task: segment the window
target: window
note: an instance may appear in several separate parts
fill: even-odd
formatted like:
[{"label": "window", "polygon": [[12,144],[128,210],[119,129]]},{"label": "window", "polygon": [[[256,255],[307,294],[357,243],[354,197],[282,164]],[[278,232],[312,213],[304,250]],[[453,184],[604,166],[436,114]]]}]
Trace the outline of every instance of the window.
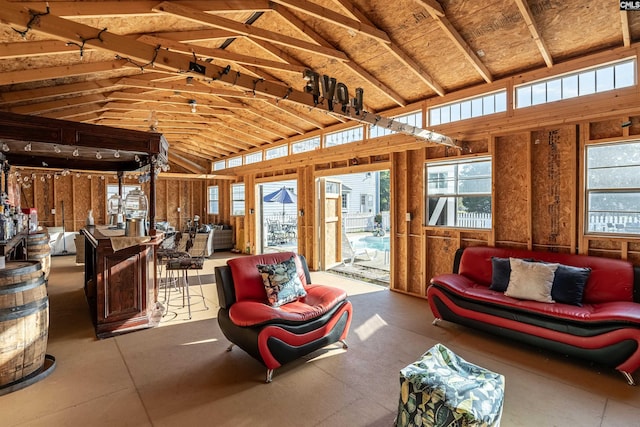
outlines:
[{"label": "window", "polygon": [[219,190],[218,186],[208,186],[208,213],[214,215],[219,215]]},{"label": "window", "polygon": [[226,168],[226,162],[225,160],[221,160],[214,163],[213,164],[213,171],[215,171],[222,170]]},{"label": "window", "polygon": [[491,159],[485,157],[465,160],[426,163],[425,174],[427,180],[426,209],[429,226],[487,229],[491,229],[491,185],[492,181],[491,168]]},{"label": "window", "polygon": [[245,215],[245,183],[239,183],[231,185],[232,198],[231,211],[231,215],[236,216],[241,216]]},{"label": "window", "polygon": [[357,127],[332,133],[325,135],[324,147],[331,147],[344,144],[363,140],[363,129],[361,125]]},{"label": "window", "polygon": [[585,222],[586,232],[640,234],[640,141],[594,145],[586,146],[586,204],[587,218]]},{"label": "window", "polygon": [[269,160],[277,158],[284,157],[288,155],[288,146],[286,145],[280,145],[280,146],[272,148],[265,150],[265,160]]},{"label": "window", "polygon": [[562,76],[546,79],[516,87],[515,91],[516,99],[516,108],[522,108],[580,96],[588,95],[631,86],[635,85],[635,59],[625,59],[614,63],[585,69],[580,71]]},{"label": "window", "polygon": [[343,210],[348,210],[348,204],[349,198],[348,200],[349,195],[348,193],[343,191],[341,198],[341,206]]},{"label": "window", "polygon": [[[393,118],[393,119],[405,124],[419,128],[422,128],[422,114],[420,111],[396,117]],[[372,125],[369,132],[369,138],[375,138],[393,134],[395,132],[385,127],[383,127]]]},{"label": "window", "polygon": [[507,108],[506,90],[502,90],[497,92],[476,97],[453,103],[444,105],[437,107],[429,108],[429,125],[438,125],[468,119],[474,117],[479,117],[496,113],[505,112]]},{"label": "window", "polygon": [[291,145],[292,154],[295,154],[314,150],[320,148],[320,137],[316,137],[296,142]]},{"label": "window", "polygon": [[258,151],[244,156],[244,164],[250,164],[260,162],[262,161],[262,151]]},{"label": "window", "polygon": [[240,166],[242,166],[242,157],[235,157],[227,160],[227,166],[230,168]]}]

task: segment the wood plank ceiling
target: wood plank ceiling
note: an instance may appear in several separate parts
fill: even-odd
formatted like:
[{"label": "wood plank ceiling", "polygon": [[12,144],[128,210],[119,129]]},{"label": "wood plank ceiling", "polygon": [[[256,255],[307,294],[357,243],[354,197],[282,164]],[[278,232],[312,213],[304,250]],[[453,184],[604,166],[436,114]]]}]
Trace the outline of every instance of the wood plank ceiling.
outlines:
[{"label": "wood plank ceiling", "polygon": [[210,171],[210,162],[350,120],[342,115],[328,112],[325,99],[319,105],[305,89],[304,69],[334,77],[348,87],[352,97],[356,87],[364,89],[364,110],[376,113],[488,83],[526,71],[553,66],[565,60],[619,46],[630,46],[640,35],[640,13],[620,12],[618,0],[491,0],[476,2],[465,0],[323,0],[102,1],[0,1],[0,110],[140,130],[156,130],[164,134],[171,146],[169,156],[171,171],[197,173]]}]

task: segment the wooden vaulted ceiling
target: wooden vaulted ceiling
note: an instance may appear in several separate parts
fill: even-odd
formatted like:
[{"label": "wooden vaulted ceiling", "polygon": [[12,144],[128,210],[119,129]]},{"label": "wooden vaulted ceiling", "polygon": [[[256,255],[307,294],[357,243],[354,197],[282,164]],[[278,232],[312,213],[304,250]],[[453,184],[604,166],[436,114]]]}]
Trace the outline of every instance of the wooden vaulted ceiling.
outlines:
[{"label": "wooden vaulted ceiling", "polygon": [[631,45],[640,35],[640,13],[620,12],[618,1],[610,0],[374,0],[334,0],[90,1],[0,1],[0,107],[3,111],[139,130],[154,130],[163,134],[170,144],[169,159],[172,171],[198,173],[209,172],[211,162],[351,120],[347,115],[328,112],[325,99],[319,101],[304,91],[306,68],[335,78],[348,86],[351,97],[356,88],[364,89],[364,110],[376,114],[431,98],[445,97],[450,93],[534,69],[551,68],[562,61],[611,48]]}]

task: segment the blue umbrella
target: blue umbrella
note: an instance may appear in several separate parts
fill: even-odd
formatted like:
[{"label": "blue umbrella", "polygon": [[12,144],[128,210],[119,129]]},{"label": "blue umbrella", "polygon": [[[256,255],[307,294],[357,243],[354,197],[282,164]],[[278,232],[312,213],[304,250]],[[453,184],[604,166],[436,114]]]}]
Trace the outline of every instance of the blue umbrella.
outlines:
[{"label": "blue umbrella", "polygon": [[290,204],[297,203],[297,196],[292,192],[283,186],[283,187],[274,192],[270,193],[263,197],[264,202],[275,202],[282,203],[283,209],[283,221],[284,223],[285,209],[285,205]]}]

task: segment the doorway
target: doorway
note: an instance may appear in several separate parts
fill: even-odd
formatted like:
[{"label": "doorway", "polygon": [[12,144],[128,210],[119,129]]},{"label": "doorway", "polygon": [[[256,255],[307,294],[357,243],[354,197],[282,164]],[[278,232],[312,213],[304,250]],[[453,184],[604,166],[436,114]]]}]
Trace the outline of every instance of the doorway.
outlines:
[{"label": "doorway", "polygon": [[[318,224],[326,230],[335,232],[338,237],[334,240],[329,237],[322,237],[322,228],[319,232],[320,254],[325,257],[324,269],[379,284],[389,285],[389,277],[391,253],[392,247],[390,213],[390,170],[380,170],[330,176],[322,179],[328,182],[341,182],[338,200],[339,213],[335,215],[340,221],[333,229],[330,222],[318,220]],[[331,246],[335,241],[339,245],[338,256],[330,263]],[[330,209],[330,205],[319,196],[319,212]]]},{"label": "doorway", "polygon": [[287,252],[298,252],[298,246],[297,242],[298,230],[297,215],[298,209],[297,192],[297,180],[283,180],[258,184],[256,193],[258,198],[257,227],[258,234],[257,239],[259,246],[260,253]]}]

